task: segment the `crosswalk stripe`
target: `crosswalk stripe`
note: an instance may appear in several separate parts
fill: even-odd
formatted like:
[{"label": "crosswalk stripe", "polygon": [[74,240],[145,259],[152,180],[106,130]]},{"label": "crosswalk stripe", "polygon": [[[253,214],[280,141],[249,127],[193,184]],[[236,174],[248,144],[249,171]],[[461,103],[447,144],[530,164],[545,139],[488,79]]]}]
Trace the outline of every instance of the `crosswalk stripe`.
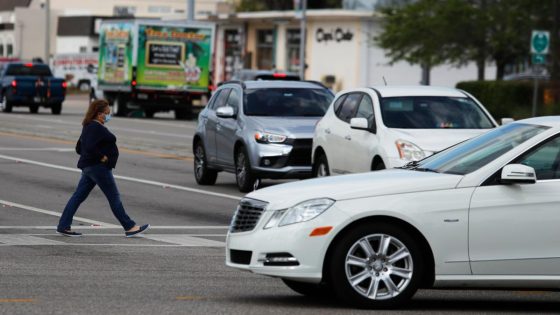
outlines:
[{"label": "crosswalk stripe", "polygon": [[[136,243],[123,243],[124,238],[124,234],[97,234],[91,235],[87,234],[78,238],[70,238],[62,236],[56,236],[59,240],[54,240],[44,237],[53,236],[56,234],[41,235],[33,234],[34,235],[24,234],[0,234],[0,246],[113,246],[136,247],[225,247],[225,242],[203,238],[205,235],[166,234],[148,234],[133,238]],[[106,242],[106,240],[102,243],[82,243],[82,240],[92,236],[97,237],[107,237],[118,238],[119,243]],[[164,244],[142,243],[137,243],[143,240],[146,240],[159,242]],[[225,235],[207,235],[210,237],[225,237]]]},{"label": "crosswalk stripe", "polygon": [[222,242],[196,237],[185,235],[180,235],[166,234],[154,235],[150,234],[148,235],[144,235],[144,238],[153,240],[161,242],[170,243],[179,245],[188,246],[199,247],[197,246],[206,247],[224,247],[226,243]]},{"label": "crosswalk stripe", "polygon": [[44,238],[26,235],[12,234],[0,234],[0,242],[2,245],[17,246],[25,246],[48,245],[63,245],[67,243],[52,240]]}]

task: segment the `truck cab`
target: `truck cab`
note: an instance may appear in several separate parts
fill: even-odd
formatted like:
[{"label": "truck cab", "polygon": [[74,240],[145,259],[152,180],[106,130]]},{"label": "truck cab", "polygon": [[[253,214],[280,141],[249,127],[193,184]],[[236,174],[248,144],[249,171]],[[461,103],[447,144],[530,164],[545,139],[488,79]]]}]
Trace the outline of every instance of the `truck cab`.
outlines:
[{"label": "truck cab", "polygon": [[52,73],[48,65],[36,62],[27,63],[17,62],[11,62],[0,67],[0,111],[7,113],[11,113],[14,106],[28,107],[31,113],[37,113],[40,107],[50,108],[53,115],[60,115],[62,108],[62,104],[65,98],[67,84],[63,79],[53,77]]}]

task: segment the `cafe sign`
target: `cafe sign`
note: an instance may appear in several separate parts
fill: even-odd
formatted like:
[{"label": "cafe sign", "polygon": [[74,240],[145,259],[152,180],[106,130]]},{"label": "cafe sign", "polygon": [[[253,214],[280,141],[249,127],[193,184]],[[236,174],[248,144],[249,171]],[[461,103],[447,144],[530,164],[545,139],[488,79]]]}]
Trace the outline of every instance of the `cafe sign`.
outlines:
[{"label": "cafe sign", "polygon": [[355,35],[349,30],[345,30],[339,27],[338,28],[330,29],[318,28],[315,33],[315,38],[317,42],[321,43],[336,42],[338,43],[346,41],[351,41]]}]

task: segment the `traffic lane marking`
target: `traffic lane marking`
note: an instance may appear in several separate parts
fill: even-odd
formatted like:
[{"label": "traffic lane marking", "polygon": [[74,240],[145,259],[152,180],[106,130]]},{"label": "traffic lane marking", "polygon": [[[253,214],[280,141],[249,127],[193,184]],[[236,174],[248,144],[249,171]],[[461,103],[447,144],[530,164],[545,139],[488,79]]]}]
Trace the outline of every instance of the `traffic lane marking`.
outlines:
[{"label": "traffic lane marking", "polygon": [[[154,131],[149,131],[137,129],[122,127],[115,126],[110,129],[117,131],[123,131],[133,133],[146,134],[160,136],[171,137],[183,139],[191,139],[194,137],[191,135],[179,134],[162,132]],[[70,125],[75,126],[77,130],[81,130],[81,126],[76,122],[71,122],[58,119],[54,119],[40,118],[21,115],[13,115],[9,116],[21,119],[25,119],[34,121],[38,121],[54,123],[65,125]]]},{"label": "traffic lane marking", "polygon": [[[150,230],[158,229],[167,230],[181,230],[185,229],[196,230],[204,230],[221,229],[228,230],[230,226],[150,226]],[[56,229],[56,226],[0,226],[0,230],[5,229],[36,229],[49,230]],[[101,225],[83,226],[78,225],[73,228],[78,229],[100,229],[98,230],[105,229],[122,229],[122,227],[114,225],[115,226],[99,226]]]},{"label": "traffic lane marking", "polygon": [[36,302],[36,300],[31,298],[0,298],[0,303],[32,303]]},{"label": "traffic lane marking", "polygon": [[25,148],[7,147],[0,147],[0,151],[44,151],[63,152],[73,152],[76,150],[72,148],[52,148],[54,147],[48,148]]},{"label": "traffic lane marking", "polygon": [[[1,131],[0,136],[6,136],[23,139],[41,141],[54,143],[71,145],[71,151],[74,151],[75,141],[71,141],[53,138],[39,136],[33,135],[16,133],[12,132]],[[147,151],[139,150],[124,148],[120,148],[119,151],[122,152],[135,155],[140,155],[150,157],[188,161],[194,161],[193,157],[189,156],[182,156],[170,154],[166,154],[152,151]]]},{"label": "traffic lane marking", "polygon": [[[0,203],[3,207],[7,206],[35,212],[49,215],[59,217],[63,214],[58,212],[38,208],[8,201],[0,199]],[[72,219],[81,222],[98,225],[102,226],[115,227],[120,227],[113,224],[95,220],[93,220],[77,216]]]},{"label": "traffic lane marking", "polygon": [[[184,191],[229,199],[239,200],[243,197],[238,196],[219,193],[183,186],[177,185],[161,182],[119,175],[114,175],[114,178],[126,181],[144,184],[158,187],[163,188],[169,188]],[[0,155],[0,159],[10,160],[12,161],[51,168],[66,171],[77,173],[83,172],[79,169],[73,168],[47,163],[4,155]]]},{"label": "traffic lane marking", "polygon": [[[81,237],[67,237],[53,233],[53,234],[44,235],[48,237],[33,236],[26,234],[0,234],[0,246],[117,246],[160,247],[167,247],[171,246],[180,247],[210,247],[221,248],[225,247],[225,242],[203,238],[199,235],[193,236],[182,234],[145,234],[132,238],[126,238],[128,243],[115,243],[106,241],[102,243],[85,243],[92,240],[87,234]],[[97,238],[102,237],[109,237],[113,238],[118,237],[119,240],[125,239],[124,234],[115,234],[111,235],[96,235]],[[225,237],[224,234],[219,237]]]}]

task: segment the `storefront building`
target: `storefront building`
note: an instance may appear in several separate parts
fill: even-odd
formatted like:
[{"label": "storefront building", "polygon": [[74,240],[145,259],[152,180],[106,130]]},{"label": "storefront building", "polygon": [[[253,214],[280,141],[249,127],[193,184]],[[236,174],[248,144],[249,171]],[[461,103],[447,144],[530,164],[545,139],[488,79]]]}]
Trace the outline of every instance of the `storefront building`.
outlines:
[{"label": "storefront building", "polygon": [[[403,62],[390,65],[383,50],[374,44],[373,38],[382,31],[381,16],[373,11],[361,11],[337,9],[333,10],[307,10],[306,61],[305,79],[321,81],[337,91],[352,87],[388,84],[392,85],[403,84],[418,85],[421,79],[421,67]],[[235,71],[242,69],[255,69],[299,72],[300,22],[298,13],[294,11],[268,11],[209,15],[205,20],[217,23],[215,50],[214,79],[216,83],[230,79]],[[453,86],[459,81],[476,79],[476,66],[470,65],[460,68],[445,65],[431,69],[432,85]],[[487,69],[487,73],[492,73],[492,69]]]}]

